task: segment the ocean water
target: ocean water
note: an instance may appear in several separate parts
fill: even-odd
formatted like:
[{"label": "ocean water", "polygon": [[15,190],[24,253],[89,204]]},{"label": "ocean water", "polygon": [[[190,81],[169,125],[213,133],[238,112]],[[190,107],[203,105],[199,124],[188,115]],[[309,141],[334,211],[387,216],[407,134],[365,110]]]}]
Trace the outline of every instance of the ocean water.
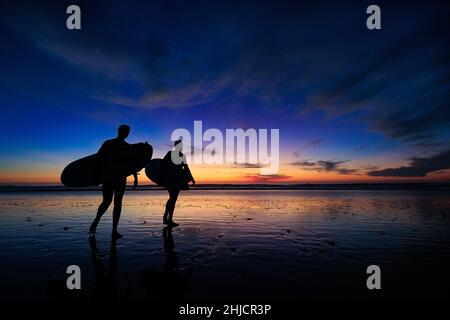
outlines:
[{"label": "ocean water", "polygon": [[[193,190],[180,193],[174,218],[181,225],[168,231],[161,222],[168,195],[165,191],[126,191],[119,230],[125,237],[115,243],[111,242],[111,207],[100,222],[95,240],[87,232],[101,198],[101,193],[96,191],[0,193],[0,299],[94,299],[99,298],[127,300],[156,299],[278,299],[282,300],[313,299],[450,299],[450,191],[423,191],[267,190],[215,191]],[[82,290],[70,291],[66,289],[66,267],[77,264],[81,269]],[[381,269],[381,290],[369,291],[366,286],[368,265],[378,265]]]}]

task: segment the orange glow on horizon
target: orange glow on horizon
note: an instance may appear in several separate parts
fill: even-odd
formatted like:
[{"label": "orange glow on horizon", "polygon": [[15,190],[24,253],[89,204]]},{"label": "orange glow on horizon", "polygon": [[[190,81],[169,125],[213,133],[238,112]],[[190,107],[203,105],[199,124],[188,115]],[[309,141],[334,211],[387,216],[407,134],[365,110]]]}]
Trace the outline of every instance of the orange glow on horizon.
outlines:
[{"label": "orange glow on horizon", "polygon": [[[321,172],[302,170],[290,167],[282,168],[276,176],[264,176],[260,175],[259,169],[251,168],[243,168],[219,166],[199,166],[191,165],[191,170],[198,184],[293,184],[316,183],[365,183],[398,182],[450,182],[450,169],[441,174],[430,174],[425,177],[370,177],[365,174],[355,175],[345,175],[333,172]],[[0,172],[0,184],[29,184],[60,185],[60,170],[45,170],[40,172],[16,172],[12,171],[4,172]],[[144,171],[141,171],[139,177],[139,184],[144,185],[153,184],[145,175]],[[132,184],[132,177],[128,177],[128,183]]]}]

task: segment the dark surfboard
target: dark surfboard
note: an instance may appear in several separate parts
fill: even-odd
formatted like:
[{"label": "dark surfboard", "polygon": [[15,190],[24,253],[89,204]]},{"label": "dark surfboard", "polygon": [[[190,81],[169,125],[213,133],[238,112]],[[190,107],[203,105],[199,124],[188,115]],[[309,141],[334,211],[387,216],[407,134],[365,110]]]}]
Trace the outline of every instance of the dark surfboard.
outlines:
[{"label": "dark surfboard", "polygon": [[[112,180],[122,177],[126,177],[143,169],[151,160],[153,152],[152,146],[146,143],[132,144],[115,149],[109,157],[105,167],[103,170],[105,176]],[[74,187],[81,187],[96,186],[101,183],[100,171],[99,164],[97,160],[97,154],[95,154],[76,160],[65,167],[61,175],[61,181],[65,186]]]},{"label": "dark surfboard", "polygon": [[161,164],[162,166],[163,159],[157,158],[153,159],[152,159],[150,163],[146,166],[145,171],[146,176],[153,182],[157,184],[157,185],[161,185],[160,177]]},{"label": "dark surfboard", "polygon": [[169,172],[161,172],[162,169],[163,159],[155,158],[145,167],[145,173],[148,178],[159,186],[167,187],[171,186],[175,186],[181,190],[188,190],[189,188],[188,183],[193,179],[189,172],[184,170],[178,171],[172,166],[166,166],[166,170],[169,170]]}]

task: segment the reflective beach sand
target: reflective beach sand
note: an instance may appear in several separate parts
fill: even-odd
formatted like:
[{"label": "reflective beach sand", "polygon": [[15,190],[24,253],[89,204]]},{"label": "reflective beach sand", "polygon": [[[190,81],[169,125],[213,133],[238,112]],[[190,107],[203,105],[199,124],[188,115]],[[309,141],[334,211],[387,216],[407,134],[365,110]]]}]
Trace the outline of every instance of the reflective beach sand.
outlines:
[{"label": "reflective beach sand", "polygon": [[[66,267],[73,264],[80,265],[82,273],[82,291],[75,294],[82,299],[101,297],[123,299],[157,299],[161,298],[214,299],[224,298],[285,299],[317,298],[332,299],[449,298],[450,199],[448,191],[300,191],[222,191],[191,190],[180,195],[174,218],[181,226],[163,232],[162,215],[168,196],[166,191],[126,191],[119,230],[125,237],[111,246],[111,207],[100,222],[96,239],[90,241],[87,231],[102,195],[96,191],[13,193],[0,193],[0,299],[48,299],[72,297],[65,289]],[[380,265],[382,273],[382,290],[377,293],[366,289],[366,267],[372,264]]]}]

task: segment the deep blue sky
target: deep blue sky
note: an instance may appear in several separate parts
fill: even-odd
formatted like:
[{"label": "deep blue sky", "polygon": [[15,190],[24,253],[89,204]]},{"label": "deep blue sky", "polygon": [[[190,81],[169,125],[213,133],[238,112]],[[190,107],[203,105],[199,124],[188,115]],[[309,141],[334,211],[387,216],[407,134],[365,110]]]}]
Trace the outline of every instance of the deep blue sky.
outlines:
[{"label": "deep blue sky", "polygon": [[[24,182],[57,181],[59,172],[67,162],[96,151],[103,140],[114,136],[117,124],[126,123],[132,127],[130,142],[146,140],[154,145],[157,157],[167,151],[172,130],[181,127],[192,128],[194,120],[202,120],[205,128],[279,128],[282,167],[277,177],[262,177],[253,171],[245,172],[238,168],[230,173],[221,167],[210,171],[217,181],[342,181],[396,179],[407,176],[413,179],[448,179],[450,129],[450,90],[449,4],[442,1],[376,1],[59,1],[2,1],[0,9],[0,68],[2,75],[0,79],[0,182]],[[382,30],[370,31],[365,27],[367,5],[377,3],[382,9]],[[66,28],[66,7],[71,4],[80,5],[82,13],[82,30],[70,31]],[[200,181],[209,181],[206,171],[201,171]]]}]

